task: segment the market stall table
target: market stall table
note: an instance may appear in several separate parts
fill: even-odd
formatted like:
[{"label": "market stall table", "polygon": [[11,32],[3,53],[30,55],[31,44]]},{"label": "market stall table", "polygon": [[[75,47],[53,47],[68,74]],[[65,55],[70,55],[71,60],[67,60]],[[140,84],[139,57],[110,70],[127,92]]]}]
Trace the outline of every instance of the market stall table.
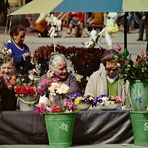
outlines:
[{"label": "market stall table", "polygon": [[[77,112],[76,115],[76,119],[73,137],[73,145],[80,145],[97,144],[102,143],[106,144],[110,143],[112,144],[127,143],[133,143],[133,135],[131,127],[129,111],[117,110],[101,111],[97,110],[93,110],[91,111],[87,111]],[[48,140],[47,136],[45,123],[44,121],[44,117],[34,112],[12,111],[2,111],[0,115],[0,144],[48,144]]]}]

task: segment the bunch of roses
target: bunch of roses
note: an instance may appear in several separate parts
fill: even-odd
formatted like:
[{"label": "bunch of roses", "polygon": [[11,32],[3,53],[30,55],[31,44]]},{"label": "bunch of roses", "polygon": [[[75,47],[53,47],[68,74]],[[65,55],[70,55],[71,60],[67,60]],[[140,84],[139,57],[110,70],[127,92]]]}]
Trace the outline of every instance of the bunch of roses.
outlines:
[{"label": "bunch of roses", "polygon": [[146,81],[144,80],[148,79],[148,74],[147,76],[148,70],[148,53],[142,50],[140,55],[137,55],[137,56],[136,60],[133,60],[131,56],[131,55],[127,49],[121,49],[123,50],[119,50],[118,49],[119,53],[116,57],[117,62],[119,63],[121,67],[120,70],[120,75],[119,75],[121,79],[123,79],[126,83],[127,79],[129,82],[132,82],[136,80]]},{"label": "bunch of roses", "polygon": [[29,86],[25,85],[20,85],[22,86],[16,86],[14,89],[15,94],[18,96],[30,95],[31,96],[36,95],[37,92],[35,87],[34,86],[30,86],[29,84]]}]

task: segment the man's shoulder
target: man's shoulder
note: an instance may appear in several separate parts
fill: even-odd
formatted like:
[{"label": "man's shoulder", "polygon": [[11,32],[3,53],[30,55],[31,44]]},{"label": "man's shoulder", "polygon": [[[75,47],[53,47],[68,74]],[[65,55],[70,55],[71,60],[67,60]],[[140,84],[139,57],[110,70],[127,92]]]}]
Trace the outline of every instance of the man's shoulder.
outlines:
[{"label": "man's shoulder", "polygon": [[96,77],[101,76],[105,74],[105,71],[101,69],[98,70],[92,73],[93,74],[89,77]]}]

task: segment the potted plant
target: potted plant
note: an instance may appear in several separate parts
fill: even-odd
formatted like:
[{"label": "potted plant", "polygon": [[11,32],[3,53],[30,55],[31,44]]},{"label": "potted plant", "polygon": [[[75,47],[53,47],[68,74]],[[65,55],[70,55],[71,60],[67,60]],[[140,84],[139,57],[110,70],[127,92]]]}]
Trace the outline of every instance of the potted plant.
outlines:
[{"label": "potted plant", "polygon": [[84,111],[89,109],[92,104],[94,98],[90,96],[83,96],[83,94],[78,92],[75,93],[70,95],[69,96],[70,99],[74,100],[74,103],[76,107],[76,110],[80,111]]},{"label": "potted plant", "polygon": [[131,107],[130,113],[133,131],[134,137],[134,143],[137,145],[148,145],[148,130],[147,126],[148,120],[148,97],[147,99],[148,93],[148,53],[144,51],[141,51],[141,54],[137,56],[136,61],[132,60],[131,55],[130,55],[128,50],[126,49],[123,50],[119,51],[119,55],[117,56],[117,60],[118,60],[121,66],[120,77],[125,80],[123,81],[128,81],[129,83],[130,92],[128,96],[130,101],[129,100]]},{"label": "potted plant", "polygon": [[58,81],[58,79],[46,80],[46,79],[42,81],[39,88],[38,89],[38,94],[40,95],[39,102],[36,106],[36,112],[40,113],[40,114],[44,115],[45,119],[46,127],[48,135],[48,138],[50,143],[50,147],[52,148],[57,147],[61,147],[66,148],[72,145],[72,141],[73,131],[75,120],[75,112],[72,112],[75,110],[75,106],[72,100],[70,99],[68,99],[67,93],[69,89],[69,87],[65,84]]}]

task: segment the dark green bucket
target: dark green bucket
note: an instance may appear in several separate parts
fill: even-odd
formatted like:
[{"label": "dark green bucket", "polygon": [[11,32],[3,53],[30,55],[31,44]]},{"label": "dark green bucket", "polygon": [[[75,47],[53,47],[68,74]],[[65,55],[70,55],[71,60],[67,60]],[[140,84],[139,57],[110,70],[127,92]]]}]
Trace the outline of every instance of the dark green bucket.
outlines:
[{"label": "dark green bucket", "polygon": [[142,82],[140,80],[136,80],[136,81],[131,83],[130,86],[130,92],[132,107],[134,111],[146,111],[148,104],[148,81]]},{"label": "dark green bucket", "polygon": [[72,146],[73,129],[74,128],[75,118],[75,113],[71,112],[73,113],[54,113],[46,114],[45,117],[46,127],[48,135],[49,142],[50,146],[50,148],[66,148]]},{"label": "dark green bucket", "polygon": [[148,111],[132,111],[134,112],[130,112],[130,114],[132,126],[134,138],[134,143],[135,145],[148,146]]}]

